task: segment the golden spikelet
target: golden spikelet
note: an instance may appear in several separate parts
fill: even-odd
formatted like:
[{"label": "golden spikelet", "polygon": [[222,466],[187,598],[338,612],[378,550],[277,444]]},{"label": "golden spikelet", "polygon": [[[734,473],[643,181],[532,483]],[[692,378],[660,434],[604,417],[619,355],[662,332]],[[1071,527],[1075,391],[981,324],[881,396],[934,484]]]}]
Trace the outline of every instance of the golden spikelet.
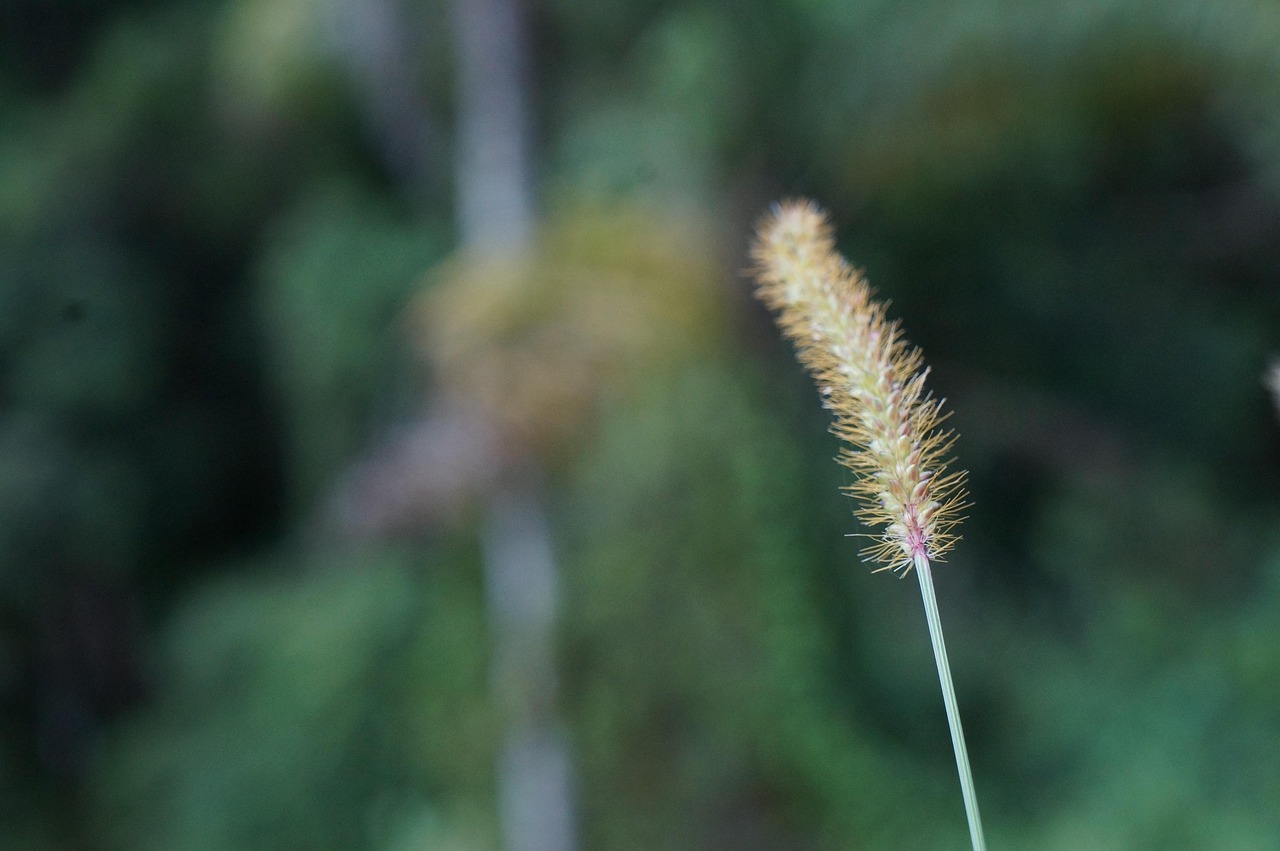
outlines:
[{"label": "golden spikelet", "polygon": [[886,320],[886,305],[875,301],[865,279],[835,249],[831,227],[825,215],[810,201],[789,201],[777,207],[761,223],[752,254],[756,264],[757,294],[776,314],[781,330],[796,346],[799,359],[816,380],[825,406],[835,414],[834,433],[847,443],[838,459],[855,474],[855,481],[845,489],[862,503],[856,515],[875,531],[863,557],[906,575],[920,558],[938,561],[958,539],[953,531],[965,506],[964,472],[947,472],[947,455],[954,442],[954,433],[941,427],[947,415],[925,389],[926,369],[921,351],[905,343],[898,322]]}]

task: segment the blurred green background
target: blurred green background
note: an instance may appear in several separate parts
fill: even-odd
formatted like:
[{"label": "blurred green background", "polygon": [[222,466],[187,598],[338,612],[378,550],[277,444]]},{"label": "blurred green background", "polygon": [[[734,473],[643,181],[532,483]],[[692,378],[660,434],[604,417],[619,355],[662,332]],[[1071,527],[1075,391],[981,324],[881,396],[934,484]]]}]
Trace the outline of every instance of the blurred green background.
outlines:
[{"label": "blurred green background", "polygon": [[[217,849],[960,849],[968,846],[959,791],[916,584],[867,573],[818,397],[743,280],[752,225],[776,198],[809,195],[832,211],[841,244],[929,356],[934,390],[949,400],[974,503],[955,554],[935,574],[990,847],[1029,849],[1280,849],[1280,417],[1262,376],[1280,349],[1280,5],[1257,2],[710,0],[5,0],[0,5],[0,849]],[[488,177],[514,201],[508,215],[483,200]],[[469,169],[495,141],[509,168]]]}]

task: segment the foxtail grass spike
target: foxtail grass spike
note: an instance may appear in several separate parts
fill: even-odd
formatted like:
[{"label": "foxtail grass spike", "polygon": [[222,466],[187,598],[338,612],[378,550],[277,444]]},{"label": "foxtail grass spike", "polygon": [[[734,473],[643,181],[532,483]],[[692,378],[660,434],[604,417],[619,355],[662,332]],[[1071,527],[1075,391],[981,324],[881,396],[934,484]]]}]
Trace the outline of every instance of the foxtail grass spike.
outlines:
[{"label": "foxtail grass spike", "polygon": [[905,343],[898,323],[886,319],[886,305],[875,301],[863,276],[835,251],[831,229],[823,213],[811,202],[799,201],[782,204],[762,223],[754,250],[759,297],[778,314],[779,327],[797,348],[799,359],[817,381],[825,406],[835,414],[834,433],[846,443],[838,459],[855,474],[848,492],[860,501],[858,516],[874,533],[863,557],[906,576],[918,555],[939,561],[958,539],[953,531],[965,506],[964,472],[947,472],[947,455],[954,441],[953,433],[942,428],[946,415],[925,388],[926,370],[921,352]]},{"label": "foxtail grass spike", "polygon": [[905,343],[899,324],[886,318],[886,304],[876,301],[864,278],[835,249],[831,226],[816,204],[792,200],[776,207],[761,223],[753,249],[757,294],[776,315],[782,333],[794,343],[800,361],[814,377],[824,404],[836,417],[832,430],[844,443],[838,460],[854,473],[854,482],[845,489],[860,502],[857,515],[871,531],[863,558],[904,576],[914,570],[918,576],[961,784],[973,849],[985,851],[985,842],[933,587],[930,563],[941,560],[958,539],[954,531],[965,507],[964,472],[946,469],[955,434],[942,426],[947,416],[924,386],[928,373],[921,351]]}]

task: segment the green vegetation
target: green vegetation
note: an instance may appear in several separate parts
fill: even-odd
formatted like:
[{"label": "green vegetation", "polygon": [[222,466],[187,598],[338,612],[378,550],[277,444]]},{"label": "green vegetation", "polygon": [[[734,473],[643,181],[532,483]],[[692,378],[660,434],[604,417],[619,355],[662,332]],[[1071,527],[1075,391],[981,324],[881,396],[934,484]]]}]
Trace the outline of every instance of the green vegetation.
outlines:
[{"label": "green vegetation", "polygon": [[[1262,377],[1280,348],[1280,11],[1251,2],[944,3],[825,0],[526,2],[538,224],[524,253],[496,256],[458,246],[453,136],[462,109],[446,5],[334,0],[7,0],[0,9],[0,847],[21,851],[88,849],[494,849],[501,843],[496,768],[505,732],[527,710],[562,726],[571,756],[581,849],[960,849],[967,841],[947,730],[915,587],[867,576],[826,415],[741,277],[753,223],[773,198],[812,195],[840,222],[840,240],[931,360],[930,387],[948,399],[973,502],[960,543],[934,571],[989,844],[994,849],[1264,849],[1280,840],[1280,423]],[[492,506],[514,479],[536,483],[559,575],[554,684],[518,708],[494,696],[493,605],[484,579]],[[399,16],[379,30],[372,9]]]}]

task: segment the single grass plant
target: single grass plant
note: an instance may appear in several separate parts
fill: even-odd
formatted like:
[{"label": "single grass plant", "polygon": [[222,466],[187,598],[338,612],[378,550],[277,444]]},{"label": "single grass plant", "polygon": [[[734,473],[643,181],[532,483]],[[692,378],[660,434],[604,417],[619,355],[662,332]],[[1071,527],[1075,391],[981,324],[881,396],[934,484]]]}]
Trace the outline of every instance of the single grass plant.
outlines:
[{"label": "single grass plant", "polygon": [[847,490],[858,502],[857,515],[870,530],[863,559],[902,576],[914,571],[918,578],[945,705],[973,848],[985,851],[985,841],[931,575],[931,564],[941,560],[958,539],[954,531],[966,506],[965,473],[947,469],[955,434],[943,427],[947,414],[924,386],[929,371],[919,349],[907,345],[898,323],[887,318],[887,304],[876,301],[862,274],[836,251],[831,227],[825,214],[810,201],[791,201],[778,205],[761,223],[753,250],[758,297],[774,312],[782,332],[794,344],[799,359],[817,383],[824,406],[834,414],[833,431],[843,442],[838,460],[855,475]]}]

